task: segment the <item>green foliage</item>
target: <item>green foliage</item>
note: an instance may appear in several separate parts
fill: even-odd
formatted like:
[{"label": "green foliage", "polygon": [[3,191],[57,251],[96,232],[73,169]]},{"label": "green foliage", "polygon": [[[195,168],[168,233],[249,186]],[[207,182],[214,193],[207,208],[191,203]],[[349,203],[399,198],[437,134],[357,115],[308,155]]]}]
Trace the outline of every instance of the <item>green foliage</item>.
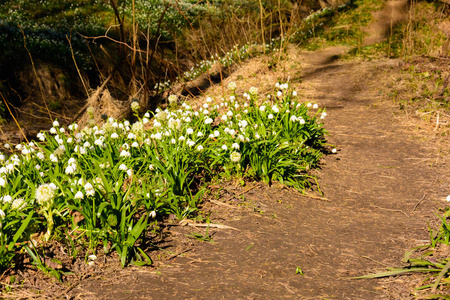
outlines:
[{"label": "green foliage", "polygon": [[[446,299],[445,297],[448,293],[450,286],[450,257],[448,257],[448,251],[444,251],[445,255],[440,254],[441,247],[448,247],[450,238],[450,208],[446,207],[442,216],[438,215],[441,222],[439,229],[435,233],[430,227],[430,244],[417,247],[405,253],[403,262],[408,265],[402,268],[388,268],[388,271],[379,273],[366,275],[355,278],[356,279],[364,279],[385,277],[402,275],[414,272],[432,274],[424,280],[414,293],[417,296],[419,296],[419,292],[428,299]],[[439,287],[439,293],[437,291]]]},{"label": "green foliage", "polygon": [[440,49],[448,39],[438,26],[439,20],[441,20],[444,16],[440,8],[436,7],[434,4],[425,2],[416,2],[411,7],[411,18],[406,22],[395,25],[387,42],[383,43],[389,57],[398,57],[407,58],[413,55],[434,55],[438,49]]},{"label": "green foliage", "polygon": [[[38,234],[44,242],[53,239],[64,240],[71,256],[76,257],[80,247],[87,253],[96,253],[102,244],[104,253],[117,252],[123,267],[130,263],[140,265],[152,263],[144,247],[150,219],[160,220],[172,213],[181,219],[195,215],[207,183],[216,178],[260,179],[268,183],[276,180],[301,190],[310,185],[307,170],[316,167],[323,153],[326,133],[320,121],[327,115],[314,104],[301,102],[287,84],[277,83],[274,94],[268,98],[258,94],[258,89],[253,87],[242,97],[234,93],[235,85],[229,99],[216,102],[211,98],[197,111],[185,103],[179,108],[173,95],[169,109],[163,110],[157,109],[152,120],[148,112],[140,119],[138,115],[139,107],[133,104],[138,121],[132,125],[129,121],[119,122],[109,117],[104,124],[80,129],[75,123],[64,129],[56,120],[50,131],[38,133],[39,142],[16,146],[17,153],[7,157],[0,153],[0,201],[3,205],[2,230],[3,267],[7,267],[22,244],[32,234]],[[49,274],[53,272],[40,259],[38,254],[27,249],[38,267]]]},{"label": "green foliage", "polygon": [[384,1],[378,0],[372,0],[368,1],[356,0],[340,6],[336,8],[325,8],[318,11],[306,18],[298,31],[292,36],[291,40],[296,43],[302,45],[311,50],[317,49],[327,45],[341,44],[355,46],[360,44],[364,35],[362,28],[368,25],[372,19],[372,12],[382,8]]}]

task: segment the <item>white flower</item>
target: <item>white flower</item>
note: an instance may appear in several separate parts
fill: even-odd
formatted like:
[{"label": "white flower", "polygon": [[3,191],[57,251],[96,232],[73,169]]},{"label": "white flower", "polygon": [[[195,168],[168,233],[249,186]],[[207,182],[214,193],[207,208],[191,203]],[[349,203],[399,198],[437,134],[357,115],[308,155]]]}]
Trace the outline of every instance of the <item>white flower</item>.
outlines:
[{"label": "white flower", "polygon": [[131,153],[125,150],[123,150],[120,152],[120,156],[123,157],[130,157],[131,155]]},{"label": "white flower", "polygon": [[45,137],[44,133],[40,132],[37,134],[38,139],[41,141],[45,141]]},{"label": "white flower", "polygon": [[61,134],[62,133],[66,132],[65,131],[65,130],[62,126],[60,129]]},{"label": "white flower", "polygon": [[241,146],[237,143],[233,143],[231,147],[231,148],[236,149],[238,150],[240,147]]},{"label": "white flower", "polygon": [[313,106],[313,109],[317,109],[318,107],[317,103],[316,105],[315,103]]},{"label": "white flower", "polygon": [[224,144],[224,146],[223,144],[221,148],[225,151],[228,150],[228,147]]},{"label": "white flower", "polygon": [[450,202],[450,196],[449,194],[446,198],[446,201],[449,202]]},{"label": "white flower", "polygon": [[121,164],[119,167],[119,170],[126,171],[128,170],[127,166],[125,164]]},{"label": "white flower", "polygon": [[331,152],[334,153],[338,152],[337,151],[336,147],[335,149],[334,147]]},{"label": "white flower", "polygon": [[258,93],[258,88],[254,87],[252,87],[249,89],[249,93],[252,95],[257,95]]},{"label": "white flower", "polygon": [[79,191],[75,194],[74,198],[77,199],[83,199],[84,197],[83,193],[80,191]]},{"label": "white flower", "polygon": [[2,177],[0,177],[0,186],[5,187],[6,183],[6,179]]},{"label": "white flower", "polygon": [[58,158],[53,154],[50,154],[50,157],[49,157],[52,162],[58,162]]},{"label": "white flower", "polygon": [[75,170],[75,168],[73,164],[71,164],[67,166],[65,170],[65,173],[68,174],[73,174]]},{"label": "white flower", "polygon": [[124,124],[125,127],[128,127],[130,124],[131,123],[127,120],[125,120],[123,124]]},{"label": "white flower", "polygon": [[8,164],[7,163],[6,168],[8,172],[9,173],[13,172],[15,168],[14,169],[14,164]]},{"label": "white flower", "polygon": [[[3,210],[0,209],[0,219],[5,218],[6,215]],[[1,229],[1,225],[0,227]]]},{"label": "white flower", "polygon": [[55,127],[58,127],[59,125],[59,123],[56,119],[53,123],[54,128]]},{"label": "white flower", "polygon": [[4,146],[4,148],[9,149],[10,147],[11,146],[7,143],[5,143]]},{"label": "white flower", "polygon": [[93,261],[97,259],[97,256],[95,255],[89,255],[88,258],[89,260]]},{"label": "white flower", "polygon": [[149,165],[149,170],[154,170],[154,165],[152,164]]},{"label": "white flower", "polygon": [[294,115],[293,114],[290,118],[290,121],[294,122],[298,120],[298,118]]},{"label": "white flower", "polygon": [[268,117],[268,119],[273,119],[274,118],[273,114],[269,114]]},{"label": "white flower", "polygon": [[12,197],[10,195],[6,195],[0,198],[0,200],[1,200],[6,203],[8,203],[12,201]]},{"label": "white flower", "polygon": [[172,144],[176,144],[176,140],[173,138],[172,137],[171,142]]},{"label": "white flower", "polygon": [[48,184],[42,184],[36,189],[35,196],[38,203],[43,206],[50,205],[52,200],[55,196],[55,191],[56,189],[54,185]]},{"label": "white flower", "polygon": [[143,117],[150,118],[150,116],[149,112],[147,112],[143,115],[145,116]]},{"label": "white flower", "polygon": [[142,119],[142,123],[144,124],[147,124],[149,121],[149,119],[145,117]]},{"label": "white flower", "polygon": [[215,137],[218,137],[220,134],[221,133],[217,130],[215,130],[213,134],[214,134]]},{"label": "white flower", "polygon": [[277,113],[279,112],[279,108],[275,105],[273,106],[272,107],[272,111],[276,113]]},{"label": "white flower", "polygon": [[189,136],[190,135],[193,133],[193,129],[192,128],[188,128],[186,132]]},{"label": "white flower", "polygon": [[305,124],[305,120],[304,119],[300,117],[298,120],[299,120],[300,124]]},{"label": "white flower", "polygon": [[213,119],[212,118],[208,118],[205,120],[205,124],[209,124],[213,123]]},{"label": "white flower", "polygon": [[89,182],[85,184],[84,187],[87,196],[91,196],[95,195],[95,191],[91,183],[89,183]]},{"label": "white flower", "polygon": [[279,99],[282,95],[282,92],[280,91],[277,92],[277,96]]},{"label": "white flower", "polygon": [[190,123],[191,122],[191,118],[188,116],[184,118],[184,120],[186,123]]},{"label": "white flower", "polygon": [[0,161],[4,161],[6,159],[5,155],[1,154],[0,155]]},{"label": "white flower", "polygon": [[172,105],[176,103],[178,99],[178,98],[177,96],[172,94],[172,95],[169,96],[168,99],[170,105]]},{"label": "white flower", "polygon": [[180,136],[178,140],[180,141],[184,141],[185,139],[185,137],[184,136]]},{"label": "white flower", "polygon": [[292,94],[294,97],[297,96],[297,92],[294,90],[292,93]]},{"label": "white flower", "polygon": [[162,138],[162,134],[159,132],[157,132],[154,136],[155,139],[161,140]]},{"label": "white flower", "polygon": [[241,158],[241,154],[238,152],[235,151],[231,153],[230,156],[230,160],[235,163],[239,162]]},{"label": "white flower", "polygon": [[257,133],[255,133],[255,139],[260,139],[260,135]]},{"label": "white flower", "polygon": [[117,139],[119,137],[117,133],[115,132],[111,134],[111,138],[113,139]]},{"label": "white flower", "polygon": [[135,112],[137,112],[138,111],[140,107],[138,102],[137,101],[133,101],[131,104],[131,109]]},{"label": "white flower", "polygon": [[235,82],[233,82],[233,81],[228,84],[228,89],[232,91],[235,91],[237,86]]},{"label": "white flower", "polygon": [[327,113],[326,112],[322,112],[321,117],[319,118],[324,119],[327,115]]},{"label": "white flower", "polygon": [[138,146],[140,145],[136,142],[133,142],[131,146],[131,147],[136,148],[140,147]]},{"label": "white flower", "polygon": [[227,121],[228,118],[227,115],[222,115],[221,119],[224,121]]},{"label": "white flower", "polygon": [[22,150],[22,145],[20,144],[18,144],[14,147],[18,150]]},{"label": "white flower", "polygon": [[50,129],[50,133],[53,134],[57,134],[57,130],[53,127]]},{"label": "white flower", "polygon": [[149,214],[149,217],[152,218],[156,218],[156,212],[155,211],[151,211]]},{"label": "white flower", "polygon": [[195,145],[195,142],[191,141],[193,140],[188,140],[187,143],[188,146],[191,147]]},{"label": "white flower", "polygon": [[133,174],[133,170],[131,169],[129,169],[126,171],[128,176],[131,177]]},{"label": "white flower", "polygon": [[83,147],[88,148],[91,146],[89,142],[87,140],[83,145]]},{"label": "white flower", "polygon": [[265,111],[266,107],[263,105],[261,106],[260,106],[259,110],[261,111]]},{"label": "white flower", "polygon": [[202,151],[204,149],[202,145],[198,145],[197,148],[198,151]]}]

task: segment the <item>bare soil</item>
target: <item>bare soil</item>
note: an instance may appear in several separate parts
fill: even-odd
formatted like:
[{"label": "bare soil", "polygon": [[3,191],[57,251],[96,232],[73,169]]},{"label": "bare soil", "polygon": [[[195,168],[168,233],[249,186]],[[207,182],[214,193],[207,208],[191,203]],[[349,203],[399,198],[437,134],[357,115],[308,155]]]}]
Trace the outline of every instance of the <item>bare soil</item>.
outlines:
[{"label": "bare soil", "polygon": [[[98,260],[92,268],[85,269],[79,277],[69,278],[66,285],[53,284],[48,280],[26,280],[26,291],[20,291],[22,297],[89,299],[366,299],[412,299],[411,291],[422,281],[419,275],[367,280],[356,280],[348,278],[386,270],[384,266],[399,266],[406,250],[429,242],[428,224],[434,227],[437,217],[433,214],[444,204],[443,200],[450,192],[450,156],[440,151],[449,144],[434,142],[432,135],[425,136],[411,127],[409,119],[398,111],[387,94],[384,83],[389,74],[401,70],[403,62],[399,60],[345,61],[336,58],[348,49],[336,47],[314,52],[304,52],[293,47],[288,50],[288,59],[279,64],[277,71],[269,70],[265,56],[245,63],[225,81],[237,81],[239,86],[250,86],[287,77],[303,98],[326,107],[328,115],[324,121],[329,133],[328,141],[338,149],[337,153],[328,155],[324,158],[320,169],[315,171],[323,196],[313,193],[306,195],[276,184],[271,187],[251,181],[244,186],[232,183],[211,187],[211,193],[201,210],[210,215],[211,223],[229,226],[221,228],[208,228],[212,241],[202,241],[188,236],[194,233],[206,235],[206,229],[190,224],[183,226],[176,222],[167,223],[160,239],[154,241],[158,250],[153,253],[154,266],[120,269],[115,265]],[[220,90],[222,86],[214,86],[204,94],[213,94]]]}]

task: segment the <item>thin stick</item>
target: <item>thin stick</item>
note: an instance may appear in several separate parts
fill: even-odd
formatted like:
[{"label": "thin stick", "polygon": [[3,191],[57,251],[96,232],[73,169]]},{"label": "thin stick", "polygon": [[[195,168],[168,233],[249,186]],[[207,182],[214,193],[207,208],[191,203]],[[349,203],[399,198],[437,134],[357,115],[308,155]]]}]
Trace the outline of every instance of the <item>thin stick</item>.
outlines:
[{"label": "thin stick", "polygon": [[213,203],[218,205],[223,206],[230,208],[239,208],[236,206],[230,205],[219,201],[213,200],[209,199],[211,200],[207,200]]},{"label": "thin stick", "polygon": [[374,205],[370,205],[370,206],[384,210],[396,212],[400,212],[404,214],[407,218],[409,216],[404,212],[400,210],[392,209],[385,208]]},{"label": "thin stick", "polygon": [[371,258],[367,256],[361,256],[361,257],[372,261],[382,265],[385,267],[386,267],[388,266],[384,264]]},{"label": "thin stick", "polygon": [[28,54],[29,55],[33,70],[35,76],[38,83],[38,84],[45,107],[49,115],[50,120],[54,121],[53,120],[50,111],[47,105],[43,91],[43,89],[42,82],[40,81],[38,76],[37,73],[34,62],[32,58],[31,54],[28,49],[26,45],[26,37],[24,32],[22,28],[19,25],[19,27],[22,32],[24,40],[24,47]]},{"label": "thin stick", "polygon": [[413,213],[416,209],[425,198],[426,198],[427,194],[424,194],[424,195],[414,207],[412,211]]},{"label": "thin stick", "polygon": [[450,259],[446,264],[445,266],[439,274],[431,290],[432,295],[434,293],[435,293],[440,281],[442,278],[447,272],[450,268]]},{"label": "thin stick", "polygon": [[242,195],[255,188],[259,186],[260,185],[255,185],[237,194],[235,194],[224,201],[225,202],[226,202],[232,199]]},{"label": "thin stick", "polygon": [[230,229],[240,231],[239,229],[229,226],[225,225],[209,223],[194,223],[190,220],[185,219],[181,221],[180,222],[179,224],[180,226],[187,225],[195,227],[205,227],[223,229]]},{"label": "thin stick", "polygon": [[26,136],[23,131],[18,122],[11,111],[7,101],[6,100],[0,90],[0,94],[10,113],[10,114],[13,118],[18,127],[24,138],[27,142],[28,144],[29,142]]},{"label": "thin stick", "polygon": [[436,128],[435,126],[434,131],[436,131],[438,129],[439,125],[439,118],[440,116],[438,111],[437,115]]},{"label": "thin stick", "polygon": [[79,69],[76,62],[72,46],[71,41],[71,40],[66,34],[66,39],[68,40],[71,52],[72,58],[74,62],[76,68],[81,81],[85,90],[87,97],[89,97],[89,92],[83,79]]}]

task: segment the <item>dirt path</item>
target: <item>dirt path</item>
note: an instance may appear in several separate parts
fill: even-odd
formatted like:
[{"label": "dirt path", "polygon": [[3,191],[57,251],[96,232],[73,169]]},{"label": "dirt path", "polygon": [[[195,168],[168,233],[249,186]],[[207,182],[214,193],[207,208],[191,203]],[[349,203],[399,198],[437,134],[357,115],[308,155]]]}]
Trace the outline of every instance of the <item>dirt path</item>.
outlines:
[{"label": "dirt path", "polygon": [[[228,195],[243,193],[235,197],[226,205],[212,205],[211,222],[225,224],[235,229],[210,229],[214,243],[194,241],[185,236],[194,232],[206,233],[204,229],[189,227],[172,227],[166,256],[171,258],[159,262],[156,269],[130,268],[120,272],[119,277],[86,279],[74,291],[83,298],[116,299],[283,299],[408,299],[414,278],[409,277],[356,281],[345,278],[383,270],[383,265],[398,266],[404,253],[410,248],[424,243],[428,239],[427,222],[434,220],[437,200],[450,193],[448,161],[435,156],[433,147],[415,137],[396,115],[384,93],[381,83],[386,73],[398,67],[399,61],[389,60],[370,62],[344,62],[334,59],[336,54],[341,54],[344,48],[332,48],[321,52],[305,52],[292,55],[303,68],[300,89],[305,97],[329,108],[325,124],[330,132],[330,142],[337,146],[338,153],[325,157],[321,170],[317,172],[321,188],[328,201],[305,196],[280,187],[268,187],[256,184],[241,188],[228,187]],[[295,273],[298,267],[303,271],[304,276]]]}]

